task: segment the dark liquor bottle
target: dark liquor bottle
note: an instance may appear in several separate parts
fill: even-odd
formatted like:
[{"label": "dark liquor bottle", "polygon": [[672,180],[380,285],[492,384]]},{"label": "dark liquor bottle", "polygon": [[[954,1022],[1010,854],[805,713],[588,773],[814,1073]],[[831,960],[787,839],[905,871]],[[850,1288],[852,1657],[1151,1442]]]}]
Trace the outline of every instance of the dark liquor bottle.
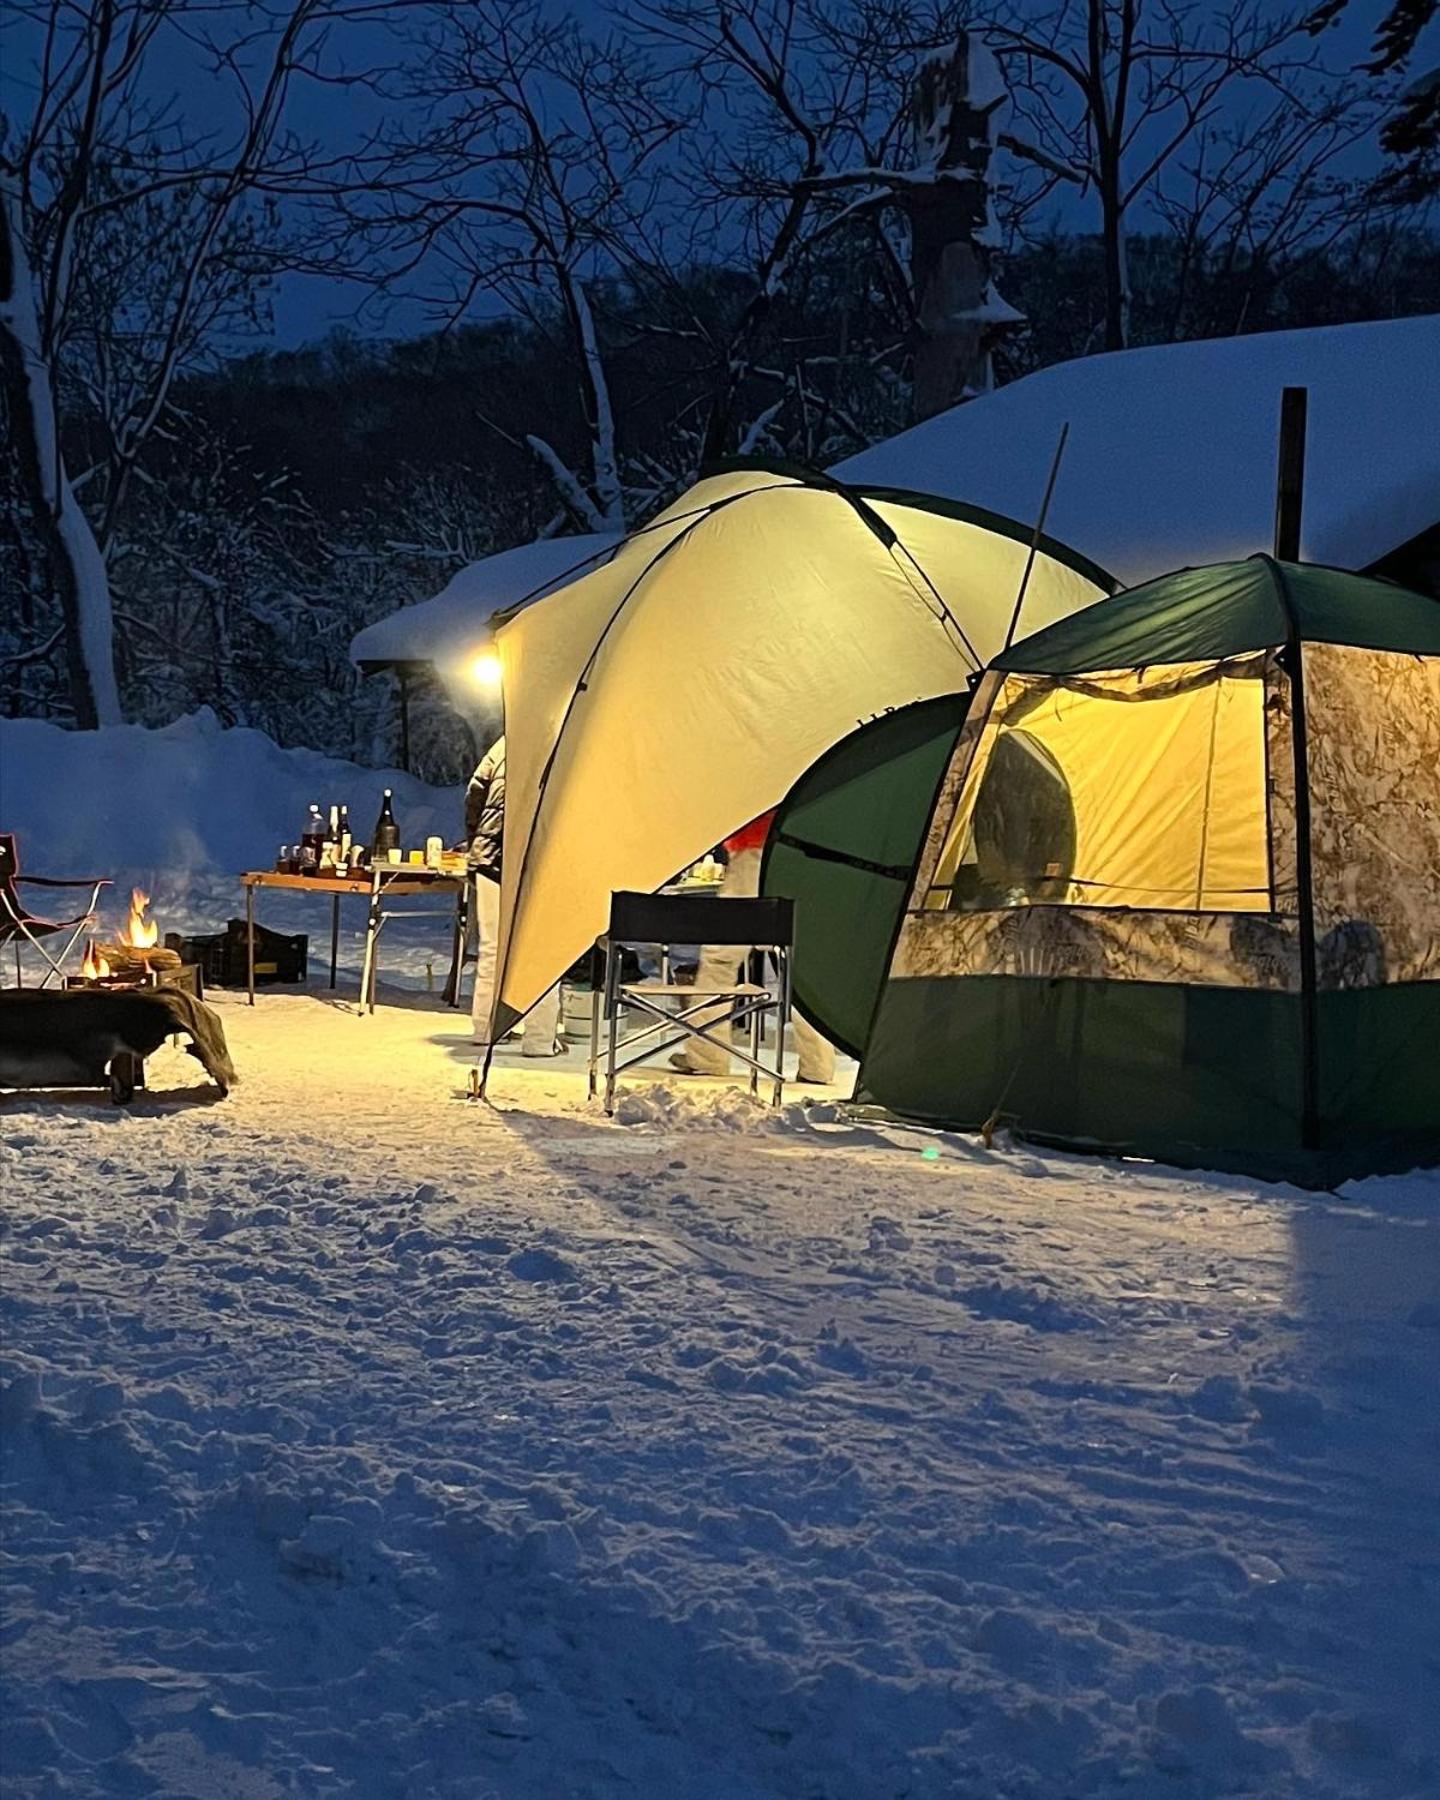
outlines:
[{"label": "dark liquor bottle", "polygon": [[400,849],[400,831],[394,815],[392,801],[393,797],[392,790],[387,788],[383,792],[382,806],[375,828],[372,840],[372,851],[376,862],[389,861],[389,853]]},{"label": "dark liquor bottle", "polygon": [[325,820],[318,803],[312,803],[300,841],[299,854],[301,872],[313,872],[318,869],[327,831]]},{"label": "dark liquor bottle", "polygon": [[347,804],[341,804],[338,809],[338,841],[342,860],[349,862],[354,848]]}]

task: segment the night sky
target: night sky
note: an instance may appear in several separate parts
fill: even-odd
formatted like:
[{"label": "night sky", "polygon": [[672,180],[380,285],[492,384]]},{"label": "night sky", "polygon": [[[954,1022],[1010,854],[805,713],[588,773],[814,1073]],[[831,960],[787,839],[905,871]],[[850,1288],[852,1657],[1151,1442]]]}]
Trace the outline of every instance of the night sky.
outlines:
[{"label": "night sky", "polygon": [[[398,290],[378,300],[372,290],[336,279],[286,275],[274,291],[272,343],[277,347],[298,345],[340,327],[386,336],[406,336],[428,328],[422,305]],[[381,104],[362,92],[307,82],[296,86],[289,115],[298,131],[330,149],[340,149],[381,118]],[[186,115],[222,126],[235,110],[222,82],[203,66],[193,49],[173,38],[164,55],[155,59],[157,94],[174,94]],[[33,90],[27,73],[34,49],[25,26],[12,21],[0,38],[0,97],[7,116],[24,116]],[[1387,0],[1355,0],[1324,41],[1332,64],[1366,60],[1375,25],[1387,8]],[[347,59],[354,67],[376,60],[398,61],[404,38],[393,32],[347,27]],[[1093,201],[1062,185],[1048,216],[1068,230],[1085,231],[1096,222]],[[575,0],[554,9],[600,35],[623,14],[623,6],[598,4],[598,0]],[[1440,57],[1439,19],[1424,34],[1412,63],[1412,72],[1424,69]],[[1358,170],[1379,165],[1378,151],[1357,157]],[[1136,209],[1131,228],[1144,229],[1144,210]],[[482,300],[475,316],[483,316],[487,302]]]}]

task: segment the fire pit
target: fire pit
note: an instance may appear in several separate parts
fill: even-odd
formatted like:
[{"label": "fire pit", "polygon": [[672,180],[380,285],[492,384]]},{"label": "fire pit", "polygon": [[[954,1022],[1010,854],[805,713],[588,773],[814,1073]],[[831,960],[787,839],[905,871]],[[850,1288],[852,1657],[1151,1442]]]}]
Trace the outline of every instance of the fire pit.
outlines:
[{"label": "fire pit", "polygon": [[67,988],[125,989],[163,986],[179,988],[203,999],[203,985],[199,964],[183,962],[177,951],[160,945],[158,925],[146,916],[150,901],[150,896],[138,888],[132,890],[130,911],[125,927],[115,941],[102,944],[89,940],[79,975],[66,978]]}]

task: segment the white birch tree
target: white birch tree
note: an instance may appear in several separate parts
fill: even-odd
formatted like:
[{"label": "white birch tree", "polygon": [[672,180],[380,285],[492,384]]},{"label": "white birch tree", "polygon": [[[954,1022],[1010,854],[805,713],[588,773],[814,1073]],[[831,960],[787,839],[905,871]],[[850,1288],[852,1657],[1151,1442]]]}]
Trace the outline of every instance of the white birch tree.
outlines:
[{"label": "white birch tree", "polygon": [[[167,420],[176,380],[204,350],[209,328],[246,286],[264,278],[260,258],[241,266],[233,253],[261,194],[309,191],[326,162],[286,127],[293,91],[305,78],[325,78],[335,30],[348,21],[377,18],[382,6],[320,0],[11,0],[7,17],[10,55],[30,61],[28,113],[5,119],[0,142],[0,361],[36,524],[46,543],[63,618],[72,709],[82,727],[120,719],[108,561],[128,491],[152,438]],[[96,467],[71,473],[72,402],[97,402],[104,443]],[[107,255],[144,265],[152,252],[141,297],[111,282],[112,314],[96,316]],[[207,104],[166,101],[163,73],[189,61]]]}]

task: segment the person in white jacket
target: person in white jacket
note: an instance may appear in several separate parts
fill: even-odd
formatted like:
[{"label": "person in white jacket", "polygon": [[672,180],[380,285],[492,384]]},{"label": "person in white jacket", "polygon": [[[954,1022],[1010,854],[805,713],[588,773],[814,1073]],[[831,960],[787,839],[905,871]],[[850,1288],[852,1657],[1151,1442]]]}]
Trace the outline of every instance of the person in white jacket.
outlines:
[{"label": "person in white jacket", "polygon": [[[505,793],[505,741],[503,735],[487,751],[469,781],[465,797],[465,829],[478,932],[478,952],[472,1004],[472,1039],[477,1046],[488,1048],[497,970]],[[561,994],[557,983],[524,1018],[521,1048],[525,1057],[548,1057],[562,1053],[564,1046],[559,1037]]]},{"label": "person in white jacket", "polygon": [[[774,814],[773,810],[750,822],[724,842],[729,860],[717,893],[724,897],[753,898],[758,896],[763,849]],[[797,1079],[802,1082],[829,1085],[835,1078],[835,1048],[797,1012],[791,1012],[791,1025],[798,1058]],[[723,1075],[731,1069],[731,1056],[718,1045],[696,1038],[669,1059],[672,1066],[684,1073]],[[696,978],[696,987],[721,986],[734,979],[740,953],[732,947],[703,946]],[[701,1013],[699,1023],[710,1022]]]}]

